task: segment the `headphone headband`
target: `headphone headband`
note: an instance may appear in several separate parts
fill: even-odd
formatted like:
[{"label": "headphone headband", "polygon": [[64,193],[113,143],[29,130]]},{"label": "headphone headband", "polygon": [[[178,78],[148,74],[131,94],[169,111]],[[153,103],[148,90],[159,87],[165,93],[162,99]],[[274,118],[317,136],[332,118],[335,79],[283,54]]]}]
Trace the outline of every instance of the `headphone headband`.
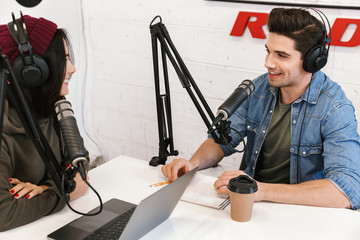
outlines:
[{"label": "headphone headband", "polygon": [[19,82],[25,86],[30,87],[34,87],[39,86],[44,83],[47,79],[49,74],[49,69],[45,61],[42,57],[32,54],[32,46],[29,41],[29,37],[27,32],[26,23],[23,16],[22,12],[20,10],[21,19],[15,19],[14,12],[12,15],[13,21],[7,24],[8,29],[11,35],[14,40],[18,45],[18,49],[21,55],[14,61],[13,66],[16,78]]},{"label": "headphone headband", "polygon": [[[320,10],[315,8],[309,8],[311,9],[318,14],[322,21],[324,28],[325,33],[324,34],[324,43],[327,44],[328,44],[328,49],[329,51],[331,40],[331,26],[329,21],[325,14]],[[325,17],[326,21],[329,30],[329,34],[327,34],[326,25],[324,19]]]}]

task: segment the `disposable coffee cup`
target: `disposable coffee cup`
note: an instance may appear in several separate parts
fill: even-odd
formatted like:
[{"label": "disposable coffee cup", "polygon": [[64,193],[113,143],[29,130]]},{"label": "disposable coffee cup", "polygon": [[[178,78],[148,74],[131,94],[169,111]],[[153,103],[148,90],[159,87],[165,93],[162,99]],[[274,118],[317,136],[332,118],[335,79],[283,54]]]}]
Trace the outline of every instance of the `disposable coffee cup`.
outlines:
[{"label": "disposable coffee cup", "polygon": [[228,186],[230,197],[230,204],[231,218],[236,221],[241,222],[245,222],[250,221],[252,213],[255,193],[258,189],[256,181],[246,175],[239,175],[239,176],[230,180]]}]

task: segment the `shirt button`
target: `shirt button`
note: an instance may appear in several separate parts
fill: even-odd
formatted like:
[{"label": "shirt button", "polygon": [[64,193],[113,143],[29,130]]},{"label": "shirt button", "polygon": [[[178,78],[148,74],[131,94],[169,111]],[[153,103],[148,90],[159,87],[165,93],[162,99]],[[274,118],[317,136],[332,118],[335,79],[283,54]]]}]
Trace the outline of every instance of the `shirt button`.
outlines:
[{"label": "shirt button", "polygon": [[296,124],[296,120],[293,120],[293,124]]},{"label": "shirt button", "polygon": [[258,151],[255,151],[255,154],[258,154]]},{"label": "shirt button", "polygon": [[264,130],[261,132],[265,134],[265,130]]},{"label": "shirt button", "polygon": [[305,153],[307,152],[303,151],[303,155],[307,154]]},{"label": "shirt button", "polygon": [[270,114],[271,113],[274,111],[270,110]]},{"label": "shirt button", "polygon": [[247,128],[250,129],[250,125],[248,125]]}]

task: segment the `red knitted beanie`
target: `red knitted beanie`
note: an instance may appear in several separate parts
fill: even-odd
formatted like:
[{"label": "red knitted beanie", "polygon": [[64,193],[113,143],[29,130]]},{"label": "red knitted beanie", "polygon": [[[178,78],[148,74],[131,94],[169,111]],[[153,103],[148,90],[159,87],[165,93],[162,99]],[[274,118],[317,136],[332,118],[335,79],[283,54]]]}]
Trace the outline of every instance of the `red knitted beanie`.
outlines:
[{"label": "red knitted beanie", "polygon": [[[26,15],[24,19],[29,37],[29,41],[32,46],[32,52],[37,55],[42,56],[45,52],[47,48],[48,48],[57,28],[56,24],[46,19],[42,18],[34,18],[30,16]],[[14,60],[20,55],[17,44],[12,37],[8,29],[6,24],[4,25],[0,25],[0,49],[2,50],[2,54],[5,54],[8,58],[10,63],[13,64]]]}]

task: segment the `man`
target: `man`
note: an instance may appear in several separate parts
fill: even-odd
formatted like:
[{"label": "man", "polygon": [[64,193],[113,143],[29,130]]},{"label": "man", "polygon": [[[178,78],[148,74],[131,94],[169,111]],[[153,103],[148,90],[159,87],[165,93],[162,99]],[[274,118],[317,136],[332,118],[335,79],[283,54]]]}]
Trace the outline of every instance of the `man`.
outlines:
[{"label": "man", "polygon": [[[305,10],[276,8],[271,11],[268,20],[269,35],[265,45],[267,52],[265,63],[268,72],[254,80],[255,90],[230,118],[231,126],[247,137],[247,147],[244,172],[239,170],[226,172],[213,184],[218,193],[228,193],[226,186],[230,179],[241,174],[247,174],[257,180],[258,188],[254,201],[267,201],[283,203],[356,209],[360,207],[360,147],[354,108],[338,84],[332,81],[322,72],[318,70],[326,64],[328,47],[326,49],[327,35],[325,25]],[[214,166],[224,157],[234,153],[233,148],[240,143],[242,137],[231,131],[232,141],[229,146],[215,143],[211,136],[202,144],[189,161],[184,159],[174,159],[172,163],[164,165],[161,172],[171,180],[175,180],[179,176],[197,166],[202,169]]]}]

